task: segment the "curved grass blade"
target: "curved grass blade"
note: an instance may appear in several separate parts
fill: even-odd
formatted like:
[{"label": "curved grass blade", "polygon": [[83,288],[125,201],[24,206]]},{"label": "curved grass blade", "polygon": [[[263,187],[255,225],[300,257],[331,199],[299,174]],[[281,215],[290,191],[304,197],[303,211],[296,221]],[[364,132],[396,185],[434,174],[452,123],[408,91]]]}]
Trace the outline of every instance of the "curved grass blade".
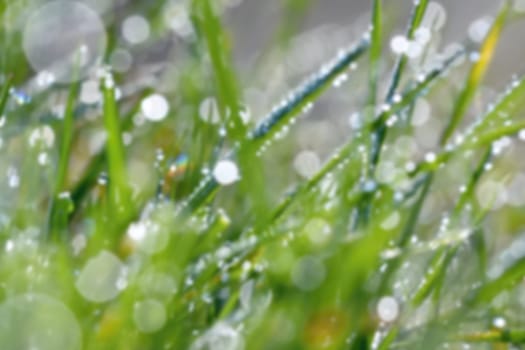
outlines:
[{"label": "curved grass blade", "polygon": [[[421,284],[419,285],[412,298],[412,303],[417,306],[423,302],[433,290],[439,291],[444,279],[448,265],[457,252],[459,244],[451,248],[447,247],[439,248],[432,259],[427,270],[428,272],[424,277]],[[460,197],[452,213],[452,221],[456,222],[460,214],[468,202],[472,200],[473,193],[482,176],[487,171],[486,164],[492,159],[492,149],[490,148],[483,156],[479,164],[474,171],[471,176],[465,190]]]},{"label": "curved grass blade", "polygon": [[[510,118],[514,115],[518,114],[525,106],[525,76],[511,84],[511,88],[504,93],[497,103],[491,106],[486,114],[478,122],[471,126],[464,136],[463,141],[454,147],[447,148],[436,156],[436,160],[431,162],[425,161],[421,162],[413,171],[409,172],[409,176],[415,176],[426,171],[433,171],[457,154],[461,154],[466,151],[489,145],[494,141],[502,137],[514,134],[525,128],[525,121],[518,121],[512,122]],[[501,122],[501,126],[494,127],[493,123]]]},{"label": "curved grass blade", "polygon": [[508,14],[511,10],[511,5],[509,1],[505,1],[502,8],[493,23],[491,28],[483,42],[479,54],[479,58],[475,64],[471,68],[466,84],[461,93],[456,103],[451,117],[442,135],[440,142],[441,146],[446,145],[465,115],[480,85],[491,62],[497,45],[504,27],[507,21]]},{"label": "curved grass blade", "polygon": [[328,88],[330,84],[354,62],[362,56],[370,46],[370,40],[365,36],[357,45],[346,51],[339,53],[336,59],[326,64],[316,73],[307,79],[305,83],[301,85],[289,94],[289,97],[285,99],[266,116],[260,124],[255,127],[250,133],[250,137],[254,142],[261,143],[269,137],[283,125],[288,124],[291,118],[300,113],[305,106],[312,101]]}]

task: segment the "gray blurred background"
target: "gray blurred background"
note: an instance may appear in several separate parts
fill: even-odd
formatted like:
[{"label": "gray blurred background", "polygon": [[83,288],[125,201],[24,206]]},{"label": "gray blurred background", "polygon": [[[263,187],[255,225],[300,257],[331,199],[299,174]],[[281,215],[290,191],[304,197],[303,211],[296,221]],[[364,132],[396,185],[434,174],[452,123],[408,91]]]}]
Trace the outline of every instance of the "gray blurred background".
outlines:
[{"label": "gray blurred background", "polygon": [[[275,33],[277,23],[287,18],[283,12],[283,0],[244,0],[240,5],[229,10],[225,15],[234,36],[235,50],[238,61],[242,64],[249,65],[256,56],[262,54]],[[371,4],[371,0],[313,0],[310,8],[300,24],[300,32],[306,32],[320,26],[339,26],[343,28],[356,28],[356,34],[361,29],[366,28]],[[500,7],[501,1],[493,0],[438,0],[445,7],[447,14],[447,21],[442,31],[443,37],[443,45],[455,41],[462,41],[467,35],[468,28],[473,21],[485,16],[494,16]],[[514,21],[507,29],[501,43],[499,52],[496,56],[493,66],[487,77],[487,82],[494,83],[500,85],[508,81],[510,75],[525,72],[525,45],[523,45],[525,30],[525,23],[521,21]],[[385,2],[388,23],[385,29],[386,35],[403,33],[403,32],[413,0],[390,0]],[[356,38],[348,37],[349,42]]]}]

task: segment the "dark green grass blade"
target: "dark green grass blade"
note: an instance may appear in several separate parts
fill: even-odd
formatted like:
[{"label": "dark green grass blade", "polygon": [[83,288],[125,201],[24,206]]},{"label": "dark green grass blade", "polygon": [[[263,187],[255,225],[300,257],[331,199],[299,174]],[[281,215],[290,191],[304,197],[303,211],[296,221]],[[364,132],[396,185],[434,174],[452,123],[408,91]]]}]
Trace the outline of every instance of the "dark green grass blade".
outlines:
[{"label": "dark green grass blade", "polygon": [[67,190],[67,184],[68,170],[70,162],[70,155],[74,134],[75,106],[77,102],[80,86],[80,82],[73,82],[69,89],[69,93],[64,113],[61,135],[61,145],[57,173],[51,200],[48,228],[48,234],[50,239],[59,239],[58,235],[62,234],[67,225],[68,219],[71,209],[67,198],[60,198],[60,193]]},{"label": "dark green grass blade", "polygon": [[370,68],[369,69],[369,88],[367,106],[376,106],[377,102],[377,95],[378,89],[380,68],[382,44],[382,27],[383,9],[382,0],[373,0],[372,12],[371,37],[369,53],[370,56],[369,61]]}]

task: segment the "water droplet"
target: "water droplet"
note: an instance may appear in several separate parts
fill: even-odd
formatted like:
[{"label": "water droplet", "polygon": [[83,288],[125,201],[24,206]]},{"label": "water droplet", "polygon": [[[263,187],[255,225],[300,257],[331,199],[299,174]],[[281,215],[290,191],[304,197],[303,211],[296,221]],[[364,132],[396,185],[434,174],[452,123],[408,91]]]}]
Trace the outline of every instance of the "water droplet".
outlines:
[{"label": "water droplet", "polygon": [[145,333],[150,333],[155,332],[159,330],[165,325],[167,317],[166,309],[162,303],[156,300],[152,299],[148,299],[134,303],[133,315],[133,319],[137,328],[141,331]]},{"label": "water droplet", "polygon": [[10,94],[11,96],[18,105],[24,105],[30,103],[32,99],[31,98],[28,94],[21,90],[13,88],[10,89]]},{"label": "water droplet", "polygon": [[240,333],[227,323],[223,321],[220,321],[198,338],[195,341],[190,348],[190,350],[244,350],[244,341]]},{"label": "water droplet", "polygon": [[150,26],[148,21],[143,16],[137,15],[132,15],[125,19],[122,25],[122,34],[124,38],[128,43],[133,44],[138,44],[143,42],[147,40],[150,35]]},{"label": "water droplet", "polygon": [[402,35],[397,35],[392,38],[390,42],[390,47],[393,53],[400,55],[405,54],[409,48],[410,44],[409,40],[404,36]]},{"label": "water droplet", "polygon": [[390,296],[387,296],[380,299],[377,305],[377,314],[382,321],[387,322],[392,322],[396,320],[399,314],[399,305],[396,299]]},{"label": "water droplet", "polygon": [[79,293],[86,299],[93,302],[106,302],[116,297],[122,291],[117,287],[117,282],[121,277],[125,270],[123,263],[113,254],[107,251],[102,251],[96,256],[88,260],[79,274],[75,285]]},{"label": "water droplet", "polygon": [[169,104],[167,100],[163,95],[158,94],[154,94],[147,97],[142,101],[141,105],[141,109],[146,119],[153,121],[160,121],[166,118],[168,114],[169,110]]},{"label": "water droplet", "polygon": [[46,88],[50,86],[54,83],[56,79],[53,73],[52,73],[48,71],[44,70],[39,72],[36,78],[36,82],[38,86],[45,89]]},{"label": "water droplet", "polygon": [[107,40],[104,25],[98,14],[83,3],[66,1],[53,1],[45,4],[29,17],[23,35],[23,43],[24,51],[31,65],[37,72],[46,71],[52,73],[57,82],[69,82],[85,77],[95,65],[99,63],[105,51]]},{"label": "water droplet", "polygon": [[239,170],[237,166],[233,161],[227,160],[223,160],[218,162],[213,170],[213,176],[218,183],[225,186],[230,185],[236,182],[240,179],[240,175]]},{"label": "water droplet", "polygon": [[168,2],[164,12],[164,19],[167,25],[178,35],[183,38],[191,37],[194,33],[193,26],[191,21],[189,12],[187,9],[187,4],[183,2],[173,1]]},{"label": "water droplet", "polygon": [[6,252],[10,252],[13,251],[13,250],[15,246],[14,242],[11,240],[7,240],[5,244],[5,250]]},{"label": "water droplet", "polygon": [[429,163],[434,163],[437,159],[437,157],[435,153],[431,152],[430,152],[425,155],[425,161]]},{"label": "water droplet", "polygon": [[484,40],[490,29],[492,25],[493,19],[487,16],[478,19],[471,23],[468,29],[468,34],[470,39],[474,42],[480,43]]},{"label": "water droplet", "polygon": [[80,94],[80,102],[87,104],[95,104],[101,102],[102,96],[99,85],[98,81],[94,80],[89,80],[82,83]]},{"label": "water droplet", "polygon": [[12,167],[8,167],[7,172],[8,186],[12,188],[18,188],[20,184],[20,177],[16,168],[11,166]]},{"label": "water droplet", "polygon": [[213,124],[218,124],[221,120],[218,104],[215,98],[209,97],[202,101],[199,108],[199,112],[200,118],[204,121]]},{"label": "water droplet", "polygon": [[49,154],[45,152],[40,152],[37,157],[37,161],[39,165],[44,166],[48,164],[49,162]]},{"label": "water droplet", "polygon": [[127,233],[132,240],[138,244],[138,247],[141,251],[152,254],[162,251],[167,246],[169,239],[169,232],[160,224],[148,219],[144,219],[138,222],[132,223],[129,227]]},{"label": "water droplet", "polygon": [[424,45],[428,44],[430,42],[431,38],[431,32],[428,27],[421,26],[415,31],[414,36],[414,38],[419,44]]},{"label": "water droplet", "polygon": [[37,147],[41,147],[50,148],[53,146],[55,139],[55,134],[52,128],[46,125],[34,129],[30,134],[28,141],[31,148]]},{"label": "water droplet", "polygon": [[495,328],[502,329],[504,329],[505,328],[507,324],[506,320],[502,317],[497,317],[493,319],[492,324]]}]

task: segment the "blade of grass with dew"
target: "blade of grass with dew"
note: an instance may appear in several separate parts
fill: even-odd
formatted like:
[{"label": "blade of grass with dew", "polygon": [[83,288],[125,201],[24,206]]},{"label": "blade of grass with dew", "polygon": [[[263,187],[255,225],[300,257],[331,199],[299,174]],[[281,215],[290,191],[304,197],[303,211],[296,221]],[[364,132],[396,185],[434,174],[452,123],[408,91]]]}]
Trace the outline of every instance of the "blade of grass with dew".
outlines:
[{"label": "blade of grass with dew", "polygon": [[383,23],[382,25],[383,15],[383,7],[382,0],[374,0],[372,7],[372,20],[370,37],[371,35],[369,54],[369,81],[368,85],[369,87],[367,105],[376,107],[377,102],[377,98],[380,68],[382,45],[383,44],[382,35]]},{"label": "blade of grass with dew", "polygon": [[[385,104],[391,104],[398,90],[400,82],[408,61],[408,57],[405,55],[401,55],[397,60],[392,75],[385,99]],[[408,40],[413,40],[416,31],[422,21],[428,6],[428,0],[421,0],[416,2],[413,8],[406,35]],[[371,157],[371,170],[373,173],[379,161],[382,145],[385,139],[386,139],[387,129],[386,125],[376,125],[373,135],[374,135],[372,152]]]},{"label": "blade of grass with dew", "polygon": [[[464,140],[459,145],[443,151],[436,156],[436,160],[431,162],[425,161],[419,163],[413,171],[409,172],[409,176],[415,176],[426,171],[434,171],[454,156],[463,154],[467,151],[490,145],[494,141],[502,137],[512,135],[517,133],[525,127],[525,121],[512,121],[511,117],[517,115],[525,106],[525,77],[513,82],[510,87],[499,99],[495,104],[490,106],[488,112],[477,122],[470,127],[464,136]],[[501,122],[501,126],[494,126],[493,123]],[[486,131],[487,127],[491,130]]]},{"label": "blade of grass with dew", "polygon": [[[235,143],[245,143],[247,128],[240,111],[241,98],[232,66],[225,33],[219,17],[214,13],[213,6],[209,0],[195,0],[193,4],[194,14],[194,20],[207,45],[207,52],[210,56],[215,78],[219,109],[227,131],[228,137]],[[255,220],[260,220],[268,210],[268,202],[267,195],[264,190],[265,184],[262,160],[256,156],[256,148],[246,145],[238,149],[237,158],[241,173],[241,188],[248,194]]]},{"label": "blade of grass with dew", "polygon": [[70,206],[69,198],[62,198],[61,193],[67,190],[67,184],[68,170],[70,162],[70,156],[74,133],[75,105],[76,105],[80,89],[80,82],[73,82],[70,87],[66,105],[64,112],[62,129],[61,134],[61,144],[59,160],[56,178],[56,182],[53,189],[50,207],[48,227],[48,239],[58,240],[63,234],[68,222],[68,217],[72,209]]},{"label": "blade of grass with dew", "polygon": [[[370,162],[368,172],[369,172],[368,176],[373,178],[380,157],[382,146],[387,135],[388,129],[384,122],[381,124],[376,124],[372,131]],[[394,68],[390,84],[387,91],[385,102],[388,105],[393,103],[393,100],[399,86],[403,72],[408,61],[407,56],[403,55],[398,58],[398,59]],[[428,5],[428,0],[422,0],[416,2],[413,8],[406,35],[409,40],[413,39],[417,28],[418,28],[422,21]],[[369,216],[370,208],[370,198],[366,198],[362,211],[358,216],[366,216],[363,220],[368,221],[367,217]]]},{"label": "blade of grass with dew", "polygon": [[241,118],[239,106],[241,102],[240,97],[232,67],[230,63],[227,39],[220,20],[214,11],[212,3],[208,0],[194,0],[192,4],[193,17],[197,30],[202,36],[206,44],[207,50],[211,60],[215,81],[218,105],[221,117],[228,131],[228,136],[234,141],[242,141],[245,137],[246,131],[246,126]]},{"label": "blade of grass with dew", "polygon": [[112,209],[115,213],[120,210],[126,210],[122,206],[128,202],[129,194],[126,171],[125,153],[121,134],[119,113],[116,101],[114,81],[112,77],[105,77],[102,82],[103,98],[103,107],[104,121],[107,137],[106,151],[107,153],[107,162],[109,173],[109,193],[111,201]]},{"label": "blade of grass with dew", "polygon": [[[265,142],[283,125],[290,123],[290,120],[294,117],[309,103],[310,103],[318,96],[341,74],[347,69],[347,67],[361,57],[368,48],[370,42],[366,39],[362,39],[359,44],[347,51],[342,53],[333,63],[323,66],[319,73],[314,74],[306,83],[295,90],[291,95],[289,99],[285,100],[277,107],[272,110],[249,134],[249,139],[250,147],[254,147],[254,149],[260,149],[261,145]],[[213,177],[207,177],[202,182],[190,196],[186,204],[185,210],[191,211],[198,207],[210,197],[217,190],[218,185]]]},{"label": "blade of grass with dew", "polygon": [[[348,160],[348,158],[356,154],[355,150],[357,146],[356,139],[352,139],[340,148],[325,164],[322,169],[309,180],[296,188],[296,190],[286,196],[277,206],[273,213],[272,217],[274,222],[287,210],[293,202],[300,198],[300,195],[309,191],[323,180],[326,175]],[[450,66],[463,52],[457,52],[443,62],[442,66],[431,71],[425,78],[420,81],[411,89],[406,92],[401,99],[393,104],[391,109],[381,112],[376,118],[375,122],[388,119],[391,115],[408,106],[413,102],[415,98],[426,93],[433,82],[440,77],[442,77],[444,73]],[[216,186],[209,182],[205,183],[201,186],[208,186],[208,188],[200,189],[197,193],[205,193],[205,191],[214,191]],[[244,247],[241,240],[239,242],[240,246]],[[253,227],[246,230],[252,231]],[[254,245],[249,247],[253,249]],[[233,249],[232,252],[237,252]]]},{"label": "blade of grass with dew", "polygon": [[[364,117],[366,121],[372,120],[375,116],[375,112],[377,109],[377,100],[382,47],[383,43],[382,33],[383,23],[383,4],[382,0],[374,0],[372,6],[370,37],[369,62],[368,81],[368,97],[366,103],[367,106]],[[358,209],[358,219],[354,224],[355,228],[366,225],[369,217],[370,205],[371,198],[366,198]],[[363,128],[355,135],[361,139],[363,144],[367,144],[367,139],[371,136],[368,128]],[[372,167],[368,164],[363,165],[363,177],[369,179],[372,175]],[[369,158],[370,149],[365,149],[366,157]],[[343,193],[348,189],[342,189]],[[345,209],[341,208],[342,212]],[[371,192],[368,197],[372,195]]]},{"label": "blade of grass with dew", "polygon": [[505,0],[501,10],[492,25],[480,48],[478,61],[472,67],[468,77],[467,82],[460,95],[455,105],[450,119],[441,137],[440,144],[445,146],[464,117],[478,89],[493,58],[494,53],[502,32],[507,22],[508,15],[511,10],[511,6],[510,1]]},{"label": "blade of grass with dew", "polygon": [[[80,209],[80,204],[82,203],[86,196],[96,183],[107,162],[107,156],[106,143],[100,152],[93,156],[83,173],[83,176],[76,182],[71,191],[71,198],[75,206],[72,216],[75,216],[76,211]],[[120,129],[123,133],[131,130],[133,126],[133,117],[140,111],[142,99],[146,96],[151,93],[151,89],[147,87],[144,91],[140,92],[138,99],[122,119]]]},{"label": "blade of grass with dew", "polygon": [[[428,272],[424,277],[421,284],[417,288],[412,298],[412,303],[418,307],[436,287],[438,288],[442,284],[448,265],[456,253],[459,245],[452,248],[446,247],[438,249],[431,261],[427,270]],[[486,165],[490,160],[492,156],[492,149],[488,149],[483,156],[481,160],[471,176],[465,190],[461,195],[451,215],[454,225],[465,206],[472,200],[473,192],[480,181],[483,175],[486,171]]]},{"label": "blade of grass with dew", "polygon": [[479,287],[467,301],[467,305],[474,307],[476,306],[485,305],[493,300],[497,296],[504,291],[513,287],[518,283],[522,281],[525,276],[525,257],[522,257],[509,267],[498,277],[492,280],[491,280]]}]

